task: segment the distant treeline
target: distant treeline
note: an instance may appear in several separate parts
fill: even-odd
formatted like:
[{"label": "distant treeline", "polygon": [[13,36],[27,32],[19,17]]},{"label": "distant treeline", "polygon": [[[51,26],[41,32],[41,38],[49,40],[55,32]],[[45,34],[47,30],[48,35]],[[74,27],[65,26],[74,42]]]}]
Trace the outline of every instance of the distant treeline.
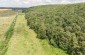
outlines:
[{"label": "distant treeline", "polygon": [[31,29],[32,29],[37,33],[37,37],[41,39],[48,39],[50,44],[56,47],[58,47],[68,52],[69,54],[70,55],[85,55],[85,3],[80,3],[82,4],[76,4],[60,5],[53,5],[39,6],[31,8],[26,11],[26,15],[25,16],[27,20],[27,22]]}]

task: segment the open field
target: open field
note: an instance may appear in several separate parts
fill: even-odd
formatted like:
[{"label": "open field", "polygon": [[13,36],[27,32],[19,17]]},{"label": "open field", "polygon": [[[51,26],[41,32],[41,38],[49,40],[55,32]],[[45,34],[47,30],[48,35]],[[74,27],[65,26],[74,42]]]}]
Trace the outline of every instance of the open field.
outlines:
[{"label": "open field", "polygon": [[12,9],[0,9],[0,11],[7,11]]},{"label": "open field", "polygon": [[[3,38],[4,40],[4,35],[6,31],[7,31],[10,26],[10,24],[11,24],[13,20],[16,15],[11,15],[13,16],[6,16],[4,17],[0,16],[0,42]],[[0,9],[0,14],[2,14],[2,11],[4,15],[5,13],[5,11],[10,11],[7,9]]]},{"label": "open field", "polygon": [[[8,11],[11,11],[7,9],[4,9],[4,10],[0,9],[0,15],[3,15],[3,16],[0,16],[0,55],[3,55],[4,52],[4,53],[7,45],[7,40],[6,39],[7,39],[7,36],[6,35],[8,35],[8,34],[6,34],[8,31],[11,25],[11,24],[13,22],[14,18],[15,18],[16,14],[14,14],[9,16],[10,15],[4,16],[4,14],[6,15],[7,13],[4,12],[8,12],[8,14],[12,12],[8,12]],[[13,12],[12,13],[13,13]],[[3,14],[2,14],[3,13]]]},{"label": "open field", "polygon": [[0,17],[0,41],[4,39],[4,35],[6,31],[7,31],[10,26],[10,25],[12,22],[15,16],[16,15],[12,15],[12,16]]},{"label": "open field", "polygon": [[13,9],[0,9],[0,17],[2,17],[11,16],[17,14],[13,11],[11,10]]}]

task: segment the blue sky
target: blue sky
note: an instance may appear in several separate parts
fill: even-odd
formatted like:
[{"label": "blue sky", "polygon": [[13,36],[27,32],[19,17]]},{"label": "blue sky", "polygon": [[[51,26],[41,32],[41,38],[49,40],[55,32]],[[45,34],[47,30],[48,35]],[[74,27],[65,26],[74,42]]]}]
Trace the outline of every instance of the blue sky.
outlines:
[{"label": "blue sky", "polygon": [[63,4],[74,3],[85,2],[85,0],[0,0],[0,7],[29,7],[38,5],[49,4]]}]

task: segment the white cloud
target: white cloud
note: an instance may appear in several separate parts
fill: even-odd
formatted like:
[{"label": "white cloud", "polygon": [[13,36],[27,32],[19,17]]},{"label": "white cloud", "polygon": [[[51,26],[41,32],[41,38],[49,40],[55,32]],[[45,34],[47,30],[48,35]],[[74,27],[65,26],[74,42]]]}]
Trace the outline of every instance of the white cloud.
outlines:
[{"label": "white cloud", "polygon": [[61,4],[74,3],[85,2],[85,0],[0,0],[0,7],[27,7],[39,5],[48,4]]}]

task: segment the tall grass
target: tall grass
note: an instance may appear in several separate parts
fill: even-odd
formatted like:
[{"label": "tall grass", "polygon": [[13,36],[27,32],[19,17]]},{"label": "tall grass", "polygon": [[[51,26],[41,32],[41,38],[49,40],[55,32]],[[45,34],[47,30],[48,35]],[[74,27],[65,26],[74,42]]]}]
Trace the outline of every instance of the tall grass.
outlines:
[{"label": "tall grass", "polygon": [[14,28],[16,23],[16,20],[18,15],[16,15],[16,16],[11,24],[9,28],[5,34],[6,38],[5,40],[1,42],[0,49],[0,55],[4,55],[8,48],[8,43],[14,32]]}]

